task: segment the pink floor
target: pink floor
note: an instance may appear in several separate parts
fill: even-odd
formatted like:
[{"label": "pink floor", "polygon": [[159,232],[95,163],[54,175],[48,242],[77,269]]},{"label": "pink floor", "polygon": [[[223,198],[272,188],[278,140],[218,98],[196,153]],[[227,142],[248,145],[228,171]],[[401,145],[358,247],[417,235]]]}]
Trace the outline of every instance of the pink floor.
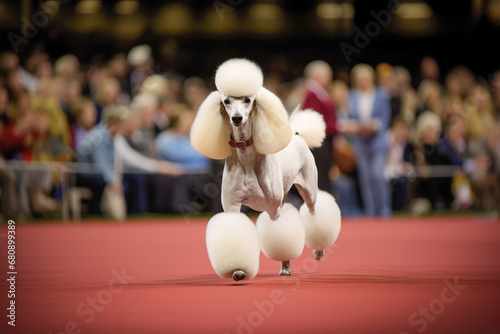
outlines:
[{"label": "pink floor", "polygon": [[260,271],[255,279],[239,283],[219,278],[211,268],[205,247],[204,235],[207,219],[161,219],[134,220],[123,224],[96,221],[79,224],[34,224],[17,226],[16,327],[7,326],[6,245],[6,226],[1,227],[2,290],[0,296],[2,314],[1,333],[308,333],[385,333],[389,334],[420,333],[500,333],[500,222],[483,218],[396,218],[387,220],[369,219],[344,219],[341,235],[335,245],[328,250],[326,258],[319,262],[313,260],[310,249],[305,248],[302,256],[292,262],[293,276],[278,277],[279,264],[261,255]]}]

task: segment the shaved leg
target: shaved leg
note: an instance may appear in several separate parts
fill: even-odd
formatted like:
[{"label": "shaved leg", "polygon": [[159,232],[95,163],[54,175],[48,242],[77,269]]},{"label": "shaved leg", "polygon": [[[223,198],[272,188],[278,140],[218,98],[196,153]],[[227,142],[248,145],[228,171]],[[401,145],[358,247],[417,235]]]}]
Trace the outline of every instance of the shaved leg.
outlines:
[{"label": "shaved leg", "polygon": [[235,271],[234,271],[232,276],[233,280],[238,281],[243,280],[246,276],[245,272],[241,270],[237,270]]},{"label": "shaved leg", "polygon": [[322,259],[321,258],[325,255],[325,251],[324,249],[322,250],[313,250],[313,254],[314,258],[318,261]]},{"label": "shaved leg", "polygon": [[281,269],[279,275],[284,276],[286,276],[291,275],[292,271],[291,270],[290,261],[282,261],[281,264]]},{"label": "shaved leg", "polygon": [[313,213],[315,212],[315,203],[317,194],[317,190],[316,188],[312,189],[308,189],[297,183],[295,183],[296,188],[298,189],[299,193],[304,200],[310,212]]}]

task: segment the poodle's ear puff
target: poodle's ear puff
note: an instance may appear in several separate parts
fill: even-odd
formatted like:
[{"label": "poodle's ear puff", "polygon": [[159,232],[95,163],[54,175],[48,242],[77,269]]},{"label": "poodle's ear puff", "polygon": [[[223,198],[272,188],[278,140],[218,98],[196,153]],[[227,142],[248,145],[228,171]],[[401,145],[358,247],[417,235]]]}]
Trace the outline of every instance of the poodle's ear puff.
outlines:
[{"label": "poodle's ear puff", "polygon": [[258,92],[255,99],[256,105],[256,110],[253,119],[254,123],[253,128],[253,137],[256,150],[262,154],[270,154],[278,152],[287,146],[292,138],[292,134],[288,114],[279,98],[274,94],[265,88],[261,88]]},{"label": "poodle's ear puff", "polygon": [[214,91],[207,97],[198,110],[196,117],[191,128],[190,135],[191,144],[196,151],[212,159],[224,159],[232,153],[228,142],[230,138],[231,128],[227,115],[221,109],[221,95],[218,91]]}]

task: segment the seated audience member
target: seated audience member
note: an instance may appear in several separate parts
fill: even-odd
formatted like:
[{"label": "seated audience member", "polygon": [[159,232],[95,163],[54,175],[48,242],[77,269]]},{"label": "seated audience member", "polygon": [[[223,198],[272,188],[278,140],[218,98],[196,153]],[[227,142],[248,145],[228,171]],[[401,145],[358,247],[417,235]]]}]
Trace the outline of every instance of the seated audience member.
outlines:
[{"label": "seated audience member", "polygon": [[183,86],[184,96],[185,101],[188,103],[193,110],[198,110],[201,104],[205,99],[208,96],[209,92],[208,88],[204,80],[198,77],[191,77],[186,79]]},{"label": "seated audience member", "polygon": [[[484,193],[489,187],[488,180],[488,172],[491,166],[491,159],[486,151],[477,154],[471,155],[466,140],[466,133],[464,121],[461,116],[454,116],[449,118],[445,124],[444,131],[444,137],[439,146],[439,151],[447,160],[447,164],[460,166],[463,173],[454,175],[452,182],[452,191],[455,201],[455,208],[468,207],[474,202],[474,195],[471,191],[471,183],[474,188],[483,201]],[[468,177],[464,174],[467,174],[470,178],[470,182]]]},{"label": "seated audience member", "polygon": [[145,173],[157,173],[169,176],[180,176],[182,172],[182,168],[179,164],[153,159],[148,156],[143,154],[130,145],[128,138],[139,132],[139,128],[144,122],[143,118],[144,114],[140,109],[132,110],[130,115],[124,122],[121,133],[115,136],[114,140],[116,153],[116,160],[123,164],[124,182],[128,186],[127,199],[127,209],[128,213],[145,213],[149,211],[149,193],[149,185],[156,185],[150,180],[155,177]]},{"label": "seated audience member", "polygon": [[434,81],[425,80],[421,82],[418,88],[418,104],[417,108],[416,117],[417,119],[424,111],[431,111],[435,113],[442,121],[445,116],[444,105],[444,101],[442,93],[442,88],[440,84]]},{"label": "seated audience member", "polygon": [[148,93],[140,93],[133,98],[131,105],[132,112],[137,115],[137,125],[134,132],[124,137],[133,148],[142,154],[151,158],[156,157],[155,138],[155,121],[158,110],[158,101],[155,95]]},{"label": "seated audience member", "polygon": [[[40,84],[36,94],[32,98],[32,103],[34,111],[38,113],[42,113],[48,116],[50,120],[49,130],[51,143],[57,145],[57,147],[66,146],[70,145],[70,131],[66,115],[60,106],[60,102],[57,96],[61,94],[62,86],[62,82],[54,78],[52,79],[44,79],[40,81]],[[59,152],[55,152],[56,156]]]},{"label": "seated audience member", "polygon": [[30,96],[26,90],[14,96],[12,108],[12,118],[0,132],[0,146],[2,150],[2,155],[9,159],[17,160],[20,167],[18,176],[19,188],[19,208],[26,217],[30,217],[33,212],[40,214],[47,214],[57,211],[60,207],[59,202],[49,196],[49,192],[53,189],[52,175],[50,165],[46,163],[52,159],[48,140],[49,118],[44,114],[33,112]]},{"label": "seated audience member", "polygon": [[106,77],[102,81],[98,83],[96,94],[94,100],[96,104],[97,110],[97,120],[100,121],[102,116],[103,109],[109,105],[116,104],[118,99],[120,95],[121,89],[120,82],[116,78],[110,77]]},{"label": "seated audience member", "polygon": [[158,172],[170,175],[179,175],[181,171],[177,166],[170,164],[164,164],[148,158],[133,150],[127,143],[120,133],[126,129],[127,122],[131,116],[129,108],[124,106],[110,105],[103,110],[103,119],[91,130],[77,149],[77,155],[79,162],[79,173],[77,177],[77,185],[85,187],[90,187],[94,194],[90,204],[91,213],[98,213],[105,185],[117,195],[124,196],[124,187],[122,181],[122,173],[128,165],[146,172]]},{"label": "seated audience member", "polygon": [[[162,159],[180,164],[188,174],[184,175],[177,179],[155,178],[156,184],[152,191],[157,193],[153,197],[153,206],[156,212],[185,213],[190,211],[194,204],[196,198],[204,197],[203,192],[209,178],[207,173],[210,168],[210,161],[204,156],[195,151],[190,143],[189,134],[190,129],[195,116],[188,106],[181,104],[177,104],[174,108],[170,115],[170,126],[167,131],[160,133],[157,138],[156,142],[158,157]],[[159,189],[163,189],[162,193],[167,195],[170,200],[166,203],[158,202]],[[205,209],[209,209],[207,203],[202,203]]]},{"label": "seated audience member", "polygon": [[94,214],[101,212],[100,207],[103,191],[106,186],[118,196],[123,196],[124,191],[120,172],[118,164],[115,164],[115,153],[114,138],[121,130],[123,126],[123,122],[129,115],[129,108],[110,105],[103,110],[102,119],[87,135],[77,148],[78,172],[75,185],[90,188],[93,194],[92,198],[88,202],[89,208],[89,212]]},{"label": "seated audience member", "polygon": [[170,126],[168,130],[160,134],[156,140],[156,144],[158,152],[158,156],[162,159],[180,164],[187,171],[207,171],[210,166],[209,159],[195,151],[190,143],[189,134],[190,129],[196,115],[185,104],[178,104],[174,109],[170,117]]},{"label": "seated audience member", "polygon": [[74,79],[64,83],[62,100],[61,101],[61,106],[65,113],[70,123],[74,122],[74,118],[72,117],[71,110],[74,106],[82,97],[82,86],[79,80]]},{"label": "seated audience member", "polygon": [[[415,158],[416,164],[423,172],[425,166],[432,166],[451,165],[450,160],[442,154],[439,148],[440,138],[442,123],[439,117],[434,113],[430,111],[425,111],[417,120],[415,134]],[[434,209],[442,210],[450,207],[453,200],[453,196],[451,192],[451,178],[434,177],[430,173],[428,177],[424,175],[420,178],[417,190],[417,196],[427,198]]]},{"label": "seated audience member", "polygon": [[394,66],[394,76],[396,83],[395,83],[397,91],[396,99],[398,100],[399,108],[397,115],[392,116],[399,116],[404,119],[407,124],[412,125],[415,119],[418,99],[417,93],[411,84],[412,77],[409,71],[405,67],[399,66]]},{"label": "seated audience member", "polygon": [[494,108],[492,99],[487,87],[478,84],[475,90],[475,94],[466,98],[464,102],[464,111],[463,116],[467,118],[465,125],[467,133],[467,144],[471,151],[475,155],[485,153],[487,145],[487,139],[495,126]]},{"label": "seated audience member", "polygon": [[395,116],[388,134],[389,145],[387,162],[384,173],[386,178],[390,182],[392,191],[392,207],[394,211],[399,211],[403,210],[408,197],[410,182],[410,176],[414,176],[414,169],[412,165],[411,156],[413,150],[413,146],[409,142],[410,126],[399,116]]},{"label": "seated audience member", "polygon": [[75,122],[72,126],[72,134],[73,148],[77,149],[87,134],[95,125],[97,116],[95,104],[93,103],[91,99],[85,97],[81,97],[78,101],[74,103],[70,111],[70,113],[75,120]]},{"label": "seated audience member", "polygon": [[489,199],[488,203],[484,206],[488,209],[496,209],[500,207],[500,120],[495,125],[495,126],[492,130],[488,139],[488,147],[491,157],[492,163],[492,167],[491,180],[490,184],[492,188],[492,195]]},{"label": "seated audience member", "polygon": [[[0,213],[4,218],[11,219],[17,218],[18,212],[16,185],[16,174],[14,169],[4,159],[1,144],[0,147]],[[0,86],[0,138],[2,137],[3,129],[10,122],[7,115],[9,110],[9,99],[7,90],[4,87]]]},{"label": "seated audience member", "polygon": [[156,135],[168,128],[169,124],[169,116],[176,104],[176,98],[170,94],[170,90],[169,88],[170,82],[164,75],[158,74],[153,74],[146,78],[140,87],[140,93],[151,94],[157,98],[159,112],[156,113],[154,121],[154,130]]}]

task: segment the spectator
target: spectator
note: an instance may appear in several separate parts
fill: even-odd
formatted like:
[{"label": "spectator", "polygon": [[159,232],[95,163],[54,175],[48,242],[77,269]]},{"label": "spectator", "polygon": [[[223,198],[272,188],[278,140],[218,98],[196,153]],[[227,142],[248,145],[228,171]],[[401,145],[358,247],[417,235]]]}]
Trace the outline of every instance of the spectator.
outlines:
[{"label": "spectator", "polygon": [[425,80],[427,80],[438,83],[440,79],[440,73],[439,66],[437,62],[434,58],[428,56],[423,58],[420,64],[420,68],[421,82]]},{"label": "spectator", "polygon": [[170,117],[170,126],[168,130],[160,134],[156,140],[156,145],[158,149],[158,156],[162,159],[181,164],[184,170],[189,171],[207,171],[210,166],[209,160],[194,150],[190,143],[189,134],[190,129],[195,117],[194,113],[187,105],[177,104]]},{"label": "spectator", "polygon": [[[79,165],[80,171],[77,178],[77,185],[91,187],[94,194],[90,206],[93,212],[99,212],[99,208],[102,204],[103,191],[108,187],[107,193],[125,199],[125,189],[123,184],[122,173],[131,167],[148,173],[157,172],[169,175],[178,175],[182,172],[179,166],[150,159],[133,150],[122,136],[120,132],[129,131],[131,115],[129,108],[124,106],[110,105],[103,111],[103,120],[90,131],[78,148],[77,153],[80,162],[85,163]],[[126,214],[119,208],[108,208],[107,213],[118,220]],[[89,171],[87,163],[92,163]],[[128,192],[135,196],[133,191]]]},{"label": "spectator", "polygon": [[[442,155],[439,149],[440,136],[442,125],[440,118],[434,112],[428,111],[422,114],[417,121],[415,133],[415,160],[418,167],[431,166],[451,165],[451,161]],[[423,176],[419,181],[417,192],[417,196],[426,198],[434,209],[441,210],[449,208],[453,199],[451,192],[451,178],[440,178]]]},{"label": "spectator", "polygon": [[19,209],[26,217],[30,217],[33,212],[40,214],[47,214],[59,210],[60,206],[59,202],[49,196],[49,193],[52,189],[52,174],[49,165],[45,163],[35,164],[37,162],[45,162],[50,161],[52,157],[50,151],[47,140],[49,121],[48,117],[43,114],[37,114],[33,111],[29,94],[27,91],[23,91],[16,95],[13,101],[13,120],[8,122],[1,132],[0,143],[2,150],[2,154],[9,159],[13,159],[18,160],[19,172],[18,176],[19,188]]},{"label": "spectator", "polygon": [[159,74],[151,75],[145,79],[140,89],[141,93],[151,94],[155,96],[159,102],[159,111],[161,112],[156,113],[154,123],[155,121],[155,135],[168,128],[169,124],[168,118],[172,110],[176,103],[176,100],[170,95],[169,90],[169,82],[165,76]]},{"label": "spectator", "polygon": [[408,198],[410,186],[410,177],[414,176],[415,172],[412,163],[413,146],[409,143],[410,127],[402,118],[396,117],[393,121],[388,136],[389,145],[387,162],[384,174],[391,186],[392,192],[392,207],[393,211],[400,211],[404,208]]},{"label": "spectator", "polygon": [[[0,211],[4,216],[5,218],[12,219],[17,218],[18,212],[16,185],[16,175],[14,169],[5,161],[1,151],[0,152]],[[7,90],[0,85],[0,138],[2,138],[2,132],[9,121],[7,116],[9,105],[9,99]]]},{"label": "spectator", "polygon": [[485,153],[486,149],[486,141],[495,126],[494,109],[492,99],[487,87],[478,84],[473,95],[467,97],[464,103],[464,117],[468,120],[465,124],[467,132],[468,141],[468,145],[474,155]]},{"label": "spectator", "polygon": [[326,90],[332,82],[333,72],[329,64],[319,59],[308,64],[304,70],[304,74],[307,79],[306,84],[306,93],[302,107],[304,109],[312,109],[323,115],[326,125],[326,137],[321,147],[312,150],[318,169],[318,185],[321,190],[330,191],[330,185],[329,172],[333,162],[332,151],[333,139],[336,134],[336,119],[335,108],[329,94]]},{"label": "spectator", "polygon": [[369,215],[376,215],[387,216],[391,214],[391,205],[390,188],[384,177],[384,170],[387,158],[387,132],[391,115],[389,99],[386,93],[380,88],[374,86],[374,72],[373,68],[365,64],[358,64],[352,70],[352,82],[354,86],[350,96],[350,105],[351,109],[350,118],[357,121],[358,127],[357,135],[352,139],[356,153],[359,180],[365,213]]},{"label": "spectator", "polygon": [[127,61],[126,55],[122,53],[114,55],[108,63],[108,67],[110,72],[110,75],[116,78],[120,83],[121,91],[130,93],[130,84],[128,76],[129,68]]},{"label": "spectator", "polygon": [[394,78],[395,82],[396,92],[395,98],[397,102],[395,104],[399,104],[399,109],[396,109],[396,114],[393,114],[393,119],[399,116],[409,125],[413,125],[416,115],[418,98],[417,94],[415,90],[411,84],[411,75],[409,71],[405,68],[401,66],[394,66]]},{"label": "spectator", "polygon": [[56,76],[61,78],[65,81],[69,81],[71,80],[78,79],[79,74],[79,70],[80,64],[78,58],[74,55],[70,54],[66,54],[57,59],[54,66],[54,71]]},{"label": "spectator", "polygon": [[147,77],[153,73],[154,65],[154,61],[152,57],[152,51],[150,46],[145,44],[133,47],[129,52],[127,56],[127,62],[132,68],[130,76],[130,94],[133,95],[138,92],[139,87],[143,84],[143,82]]},{"label": "spectator", "polygon": [[[93,195],[89,202],[90,213],[100,213],[100,209],[101,201],[105,186],[109,188],[108,192],[117,196],[124,197],[124,191],[120,171],[121,166],[115,165],[115,153],[114,138],[122,129],[124,120],[129,116],[129,112],[128,108],[111,105],[104,110],[102,120],[87,135],[77,148],[78,166],[78,172],[76,182],[76,186],[86,187],[91,189]],[[119,211],[117,215],[121,217],[124,213]]]},{"label": "spectator", "polygon": [[433,111],[443,122],[445,116],[444,105],[444,101],[442,93],[442,89],[441,85],[434,81],[425,80],[418,86],[419,104],[418,109],[416,117],[418,118],[420,114],[426,111]]},{"label": "spectator", "polygon": [[115,78],[111,77],[107,77],[99,84],[98,89],[96,93],[95,100],[97,108],[97,120],[100,121],[102,116],[103,109],[107,106],[117,103],[118,98],[120,94],[121,87],[119,81]]},{"label": "spectator", "polygon": [[70,145],[70,133],[66,115],[61,108],[59,99],[62,88],[62,82],[54,78],[52,79],[44,79],[42,80],[36,95],[33,96],[32,101],[32,105],[35,112],[46,114],[50,121],[49,131],[51,140],[58,141],[58,143],[52,142],[53,145],[57,145],[58,147]]},{"label": "spectator", "polygon": [[500,70],[497,70],[493,75],[491,85],[491,90],[492,98],[495,114],[495,119],[500,120]]},{"label": "spectator", "polygon": [[72,118],[75,119],[75,123],[72,126],[72,135],[73,149],[77,149],[80,145],[88,133],[96,124],[97,114],[95,105],[90,98],[82,97],[75,103],[74,103],[70,113]]},{"label": "spectator", "polygon": [[355,178],[355,170],[356,164],[355,155],[352,143],[350,124],[348,119],[349,115],[349,88],[345,82],[340,80],[336,80],[332,83],[330,93],[333,101],[336,107],[337,127],[339,133],[333,141],[333,154],[336,167],[331,169],[330,176],[332,183],[332,187],[331,191],[335,196],[343,215],[357,215],[362,214],[357,196],[357,190]]},{"label": "spectator", "polygon": [[183,89],[184,93],[184,100],[190,105],[193,110],[198,110],[201,104],[205,99],[208,96],[209,92],[208,88],[204,80],[198,77],[189,77],[184,83]]},{"label": "spectator", "polygon": [[82,96],[82,85],[77,79],[73,79],[68,81],[64,84],[62,98],[60,102],[61,106],[67,117],[69,123],[73,123],[75,121],[72,115],[71,110],[75,104],[79,101]]},{"label": "spectator", "polygon": [[155,123],[158,112],[158,100],[153,94],[147,93],[142,93],[135,96],[131,104],[131,108],[133,112],[137,113],[137,119],[139,123],[134,133],[132,133],[125,137],[130,146],[142,154],[151,158],[156,156],[155,141]]}]

